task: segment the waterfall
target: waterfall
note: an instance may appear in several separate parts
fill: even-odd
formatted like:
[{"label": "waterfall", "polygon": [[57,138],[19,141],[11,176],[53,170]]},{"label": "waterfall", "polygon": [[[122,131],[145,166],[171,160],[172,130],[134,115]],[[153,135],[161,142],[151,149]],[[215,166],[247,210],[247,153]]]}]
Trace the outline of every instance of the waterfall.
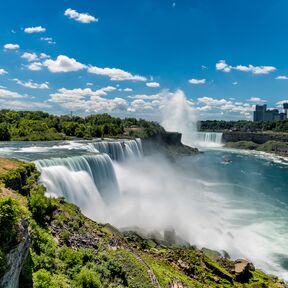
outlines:
[{"label": "waterfall", "polygon": [[196,132],[194,137],[195,145],[199,147],[221,147],[222,145],[222,137],[223,133],[211,132]]},{"label": "waterfall", "polygon": [[129,158],[140,158],[142,155],[142,144],[140,138],[135,140],[111,141],[101,141],[93,142],[88,144],[88,150],[91,152],[96,152],[108,154],[112,160],[114,160],[118,162],[121,162]]},{"label": "waterfall", "polygon": [[91,207],[94,204],[102,198],[104,201],[109,202],[115,198],[119,193],[119,190],[113,164],[109,156],[105,154],[99,154],[95,155],[89,155],[61,158],[56,158],[40,160],[34,162],[41,173],[40,182],[46,186],[48,192],[57,196],[64,196],[67,200],[76,204],[83,208],[86,204]]}]

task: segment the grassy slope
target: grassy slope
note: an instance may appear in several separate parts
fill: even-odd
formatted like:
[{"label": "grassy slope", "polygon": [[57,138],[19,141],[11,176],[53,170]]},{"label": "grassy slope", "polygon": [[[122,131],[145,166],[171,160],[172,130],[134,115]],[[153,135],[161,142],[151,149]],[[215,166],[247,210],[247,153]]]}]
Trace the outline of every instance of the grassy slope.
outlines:
[{"label": "grassy slope", "polygon": [[[62,199],[47,199],[44,195],[45,189],[37,184],[38,174],[31,164],[25,164],[6,159],[1,161],[11,170],[0,173],[2,184],[0,195],[0,200],[12,197],[19,207],[28,207],[30,211],[20,217],[29,218],[32,243],[30,250],[30,254],[25,263],[21,277],[21,287],[32,287],[32,281],[35,288],[48,287],[144,287],[159,287],[157,283],[162,287],[168,287],[173,284],[188,287],[285,287],[277,280],[267,276],[259,270],[254,271],[249,283],[244,284],[234,281],[234,275],[230,268],[233,262],[193,248],[169,247],[149,239],[144,239],[134,233],[129,233],[124,235],[111,226],[98,224],[85,217],[75,205],[69,204]],[[26,187],[17,190],[24,195],[23,197],[10,189],[20,184]],[[152,281],[154,275],[158,280]],[[2,230],[1,221],[0,217],[0,228]],[[21,181],[16,177],[22,177]]]}]

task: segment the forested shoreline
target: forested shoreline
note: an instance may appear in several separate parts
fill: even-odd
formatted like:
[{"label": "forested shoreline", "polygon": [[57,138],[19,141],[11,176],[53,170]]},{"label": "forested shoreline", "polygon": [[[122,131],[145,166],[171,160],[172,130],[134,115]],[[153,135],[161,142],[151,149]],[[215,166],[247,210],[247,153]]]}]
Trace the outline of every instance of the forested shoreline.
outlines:
[{"label": "forested shoreline", "polygon": [[205,131],[214,132],[234,131],[251,132],[261,132],[265,131],[282,132],[288,132],[288,120],[280,121],[276,121],[256,122],[243,120],[235,121],[213,120],[205,120],[198,123],[199,130],[205,132]]},{"label": "forested shoreline", "polygon": [[145,138],[165,131],[158,123],[142,119],[130,118],[122,119],[118,117],[113,117],[108,114],[95,114],[84,117],[69,115],[54,115],[40,111],[24,111],[0,110],[0,141],[38,141],[59,140],[70,139],[74,137],[86,139],[123,136],[140,137]]}]

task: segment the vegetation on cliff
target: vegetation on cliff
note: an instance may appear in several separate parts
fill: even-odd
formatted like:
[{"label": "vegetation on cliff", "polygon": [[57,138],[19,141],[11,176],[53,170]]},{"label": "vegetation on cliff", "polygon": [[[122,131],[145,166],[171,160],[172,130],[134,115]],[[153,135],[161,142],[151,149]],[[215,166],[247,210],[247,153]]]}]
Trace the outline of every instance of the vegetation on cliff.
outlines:
[{"label": "vegetation on cliff", "polygon": [[128,118],[122,119],[111,116],[107,114],[100,114],[90,115],[86,117],[82,117],[71,115],[64,115],[58,116],[39,111],[22,111],[0,110],[0,141],[7,141],[11,140],[20,141],[57,140],[66,139],[73,137],[88,139],[95,137],[107,137],[124,136],[145,137],[164,132],[164,130],[158,123],[144,120],[142,119]]},{"label": "vegetation on cliff", "polygon": [[[18,225],[24,220],[29,221],[32,242],[20,276],[20,287],[50,288],[87,287],[152,287],[254,287],[285,287],[285,284],[274,277],[270,277],[255,269],[253,265],[243,260],[239,263],[228,259],[216,252],[206,249],[200,251],[189,245],[183,246],[173,243],[158,236],[146,238],[134,232],[128,232],[122,233],[110,225],[97,224],[84,216],[76,206],[65,202],[63,198],[54,199],[45,197],[45,188],[37,183],[38,173],[33,164],[11,161],[11,169],[4,169],[1,174],[0,203],[0,241],[2,249],[0,255],[0,270],[2,274],[10,268],[6,266],[5,258],[10,248],[11,236],[7,234],[7,227],[15,231],[13,238],[21,242],[21,230]],[[18,185],[20,181],[25,189],[19,189]],[[5,159],[6,168],[10,160]],[[26,173],[22,171],[24,166]],[[14,191],[17,186],[18,192]],[[245,268],[239,270],[240,266]]]},{"label": "vegetation on cliff", "polygon": [[280,121],[273,121],[257,122],[241,120],[237,121],[210,120],[205,120],[207,121],[200,121],[199,124],[200,131],[208,131],[221,132],[229,130],[237,131],[252,132],[263,131],[284,132],[288,132],[288,120]]}]

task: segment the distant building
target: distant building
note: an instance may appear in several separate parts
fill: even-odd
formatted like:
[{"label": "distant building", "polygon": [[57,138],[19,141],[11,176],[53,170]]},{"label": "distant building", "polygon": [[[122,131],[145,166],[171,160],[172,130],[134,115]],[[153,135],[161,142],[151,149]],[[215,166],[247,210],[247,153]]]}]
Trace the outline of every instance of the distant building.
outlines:
[{"label": "distant building", "polygon": [[287,119],[288,111],[288,103],[284,103],[283,106],[284,112],[279,113],[279,110],[277,109],[268,109],[267,111],[267,106],[266,104],[262,105],[256,105],[256,107],[254,113],[253,121],[255,122],[264,121],[276,121],[283,120]]}]

